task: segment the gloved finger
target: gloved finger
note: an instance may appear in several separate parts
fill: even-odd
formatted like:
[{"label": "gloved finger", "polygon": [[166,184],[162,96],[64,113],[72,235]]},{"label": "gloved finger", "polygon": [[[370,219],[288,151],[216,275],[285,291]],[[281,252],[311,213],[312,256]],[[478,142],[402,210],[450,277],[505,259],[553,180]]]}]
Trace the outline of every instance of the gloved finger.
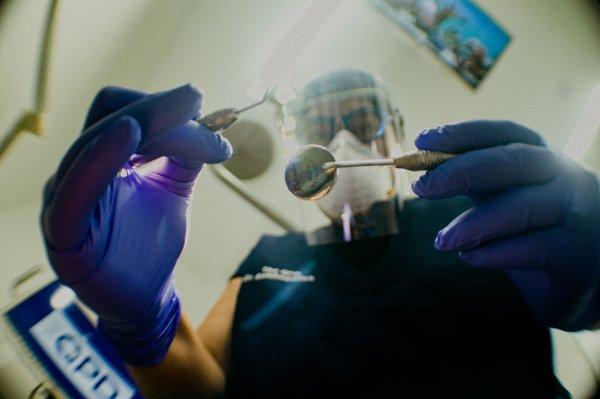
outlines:
[{"label": "gloved finger", "polygon": [[179,160],[206,163],[218,163],[227,160],[232,154],[232,147],[228,140],[223,137],[220,133],[216,133],[202,125],[192,121],[188,122],[175,128],[164,135],[139,149],[138,153],[144,155],[164,156],[177,157]]},{"label": "gloved finger", "polygon": [[544,183],[554,177],[559,169],[559,163],[554,153],[543,147],[517,143],[472,151],[456,156],[423,175],[412,185],[413,190],[419,197],[431,199],[450,197],[458,195],[477,196],[490,191],[506,189],[510,187]]},{"label": "gloved finger", "polygon": [[46,182],[43,189],[42,198],[42,203],[43,207],[47,207],[51,202],[53,197],[55,184],[55,177],[53,174]]},{"label": "gloved finger", "polygon": [[[568,292],[581,292],[596,282],[589,276],[597,276],[596,272],[581,266],[589,263],[589,248],[597,248],[597,234],[585,227],[559,226],[536,231],[489,243],[468,251],[459,252],[459,257],[467,263],[477,267],[484,267],[501,268],[511,270],[520,270],[524,269],[546,271],[553,285]],[[599,261],[596,256],[595,262]]]},{"label": "gloved finger", "polygon": [[144,163],[135,166],[136,172],[145,179],[153,182],[159,185],[164,189],[174,194],[185,198],[189,198],[194,187],[195,179],[204,166],[204,162],[198,162],[181,160],[174,157],[163,157],[165,156],[150,160],[144,159]]},{"label": "gloved finger", "polygon": [[111,125],[107,127],[105,132],[97,137],[82,150],[56,188],[52,202],[43,216],[43,226],[48,244],[55,250],[66,250],[71,249],[81,244],[87,230],[91,213],[111,182],[135,150],[141,139],[141,131],[140,126],[136,120],[128,116],[123,116]]},{"label": "gloved finger", "polygon": [[438,233],[435,242],[435,246],[438,250],[447,251],[463,251],[472,249],[486,242],[529,231],[563,224],[566,222],[569,197],[569,193],[562,190],[557,189],[560,182],[553,181],[547,184],[531,186],[515,189],[481,203],[463,213],[456,218],[447,226]]},{"label": "gloved finger", "polygon": [[545,146],[544,141],[537,133],[526,127],[510,121],[474,120],[426,130],[420,133],[416,139],[415,144],[418,149],[425,150],[452,152],[460,153],[484,148],[513,143],[521,143],[539,146]]},{"label": "gloved finger", "polygon": [[[139,91],[113,86],[107,86],[100,90],[96,95],[89,109],[84,125],[82,134],[86,133],[85,129],[89,128],[93,124],[126,106],[148,95]],[[61,166],[54,178],[61,179],[67,168],[77,156],[81,150],[93,137],[87,135],[85,139],[81,139],[75,142],[61,161]],[[55,186],[49,183],[45,192],[51,194],[53,193]]]},{"label": "gloved finger", "polygon": [[99,121],[83,132],[67,152],[60,164],[55,176],[55,183],[59,185],[73,161],[83,149],[89,143],[98,135],[103,132],[112,124],[121,117],[128,115],[132,117],[139,123],[143,135],[140,146],[144,145],[180,125],[185,123],[197,115],[201,105],[201,93],[191,85],[185,85],[175,89],[148,95],[122,108]]},{"label": "gloved finger", "polygon": [[164,188],[175,194],[185,197],[190,195],[193,187],[193,182],[205,163],[214,163],[221,162],[229,158],[232,153],[232,147],[228,140],[204,126],[190,120],[185,125],[181,125],[137,152],[146,156],[160,156],[164,158],[138,168],[138,172],[146,177],[151,179],[159,184]]},{"label": "gloved finger", "polygon": [[559,257],[561,253],[571,253],[574,249],[567,247],[572,244],[565,237],[569,236],[568,227],[560,226],[525,233],[485,244],[470,250],[459,252],[459,257],[468,264],[479,267],[504,268],[547,270],[553,262],[552,257]]},{"label": "gloved finger", "polygon": [[96,95],[89,109],[83,128],[84,130],[86,129],[103,118],[136,101],[148,95],[140,91],[114,86],[108,86],[101,89]]}]

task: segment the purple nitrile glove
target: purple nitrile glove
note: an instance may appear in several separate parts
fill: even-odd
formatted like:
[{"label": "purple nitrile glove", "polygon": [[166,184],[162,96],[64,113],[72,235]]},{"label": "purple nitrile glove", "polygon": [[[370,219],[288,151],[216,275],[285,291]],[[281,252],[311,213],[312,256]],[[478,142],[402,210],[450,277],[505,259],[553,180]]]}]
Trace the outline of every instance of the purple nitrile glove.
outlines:
[{"label": "purple nitrile glove", "polygon": [[459,251],[460,258],[473,266],[501,268],[505,269],[539,320],[549,326],[571,331],[588,328],[600,320],[600,185],[597,177],[564,155],[546,148],[540,136],[523,126],[508,121],[472,121],[423,131],[414,142],[419,149],[462,153],[422,176],[413,185],[413,190],[420,197],[432,199],[461,195],[470,197],[474,206],[459,216],[437,234],[435,248],[444,251]]},{"label": "purple nitrile glove", "polygon": [[173,282],[173,269],[186,241],[188,210],[195,180],[204,163],[216,163],[226,159],[233,153],[229,142],[217,134],[191,120],[198,115],[201,103],[201,94],[189,84],[172,90],[149,95],[140,92],[114,87],[107,87],[98,93],[89,111],[82,134],[69,149],[56,172],[45,186],[41,218],[41,225],[50,262],[61,281],[73,289],[82,301],[98,314],[100,328],[127,362],[134,365],[150,365],[159,363],[165,356],[178,326],[180,315],[180,306]]}]

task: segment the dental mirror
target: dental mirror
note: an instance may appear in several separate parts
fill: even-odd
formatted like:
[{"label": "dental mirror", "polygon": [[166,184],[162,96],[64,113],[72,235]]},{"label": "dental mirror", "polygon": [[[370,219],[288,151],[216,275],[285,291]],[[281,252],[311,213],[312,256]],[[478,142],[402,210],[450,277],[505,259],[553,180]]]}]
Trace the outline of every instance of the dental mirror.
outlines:
[{"label": "dental mirror", "polygon": [[336,161],[332,153],[325,147],[318,145],[307,145],[300,148],[290,159],[285,170],[285,182],[290,192],[301,199],[314,200],[321,198],[330,192],[335,182],[337,169],[347,167],[388,166],[414,171],[431,170],[449,159],[453,158],[456,154],[433,151],[416,151],[407,153],[395,158],[350,161],[352,160]]},{"label": "dental mirror", "polygon": [[333,154],[326,148],[318,145],[306,145],[299,149],[290,160],[285,169],[285,182],[290,192],[301,199],[314,200],[318,199],[330,192],[335,182],[336,176],[336,168],[326,170],[322,167],[326,163],[335,161]]}]

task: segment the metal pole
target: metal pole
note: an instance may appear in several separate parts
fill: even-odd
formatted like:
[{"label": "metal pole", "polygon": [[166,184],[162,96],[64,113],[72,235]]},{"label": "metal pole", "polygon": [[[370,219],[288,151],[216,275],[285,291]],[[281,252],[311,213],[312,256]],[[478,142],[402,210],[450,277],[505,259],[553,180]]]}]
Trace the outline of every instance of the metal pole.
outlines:
[{"label": "metal pole", "polygon": [[39,63],[37,72],[34,109],[33,111],[26,111],[24,115],[16,122],[4,137],[0,143],[0,162],[4,158],[21,133],[28,132],[40,136],[44,133],[43,119],[43,115],[46,109],[47,91],[51,57],[56,24],[56,18],[58,7],[60,0],[51,0],[47,15],[43,38],[41,47]]},{"label": "metal pole", "polygon": [[37,84],[35,96],[35,110],[39,113],[44,113],[46,106],[47,91],[48,83],[48,79],[50,72],[50,66],[53,43],[56,27],[56,16],[60,0],[51,0],[47,16],[39,61],[37,75]]}]

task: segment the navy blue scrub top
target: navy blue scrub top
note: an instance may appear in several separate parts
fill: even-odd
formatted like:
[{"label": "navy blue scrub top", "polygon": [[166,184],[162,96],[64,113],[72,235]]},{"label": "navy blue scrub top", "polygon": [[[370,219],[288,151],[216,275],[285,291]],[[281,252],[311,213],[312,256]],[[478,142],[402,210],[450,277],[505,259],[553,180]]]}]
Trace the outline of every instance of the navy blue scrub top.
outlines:
[{"label": "navy blue scrub top", "polygon": [[312,247],[308,247],[303,235],[264,236],[234,274],[243,280],[238,298],[231,339],[231,366],[227,378],[227,396],[232,397],[259,397],[300,398],[330,395],[337,397],[454,398],[553,398],[561,388],[553,375],[551,341],[548,330],[535,320],[519,293],[502,271],[469,267],[462,263],[456,255],[435,251],[433,244],[436,233],[470,205],[464,198],[434,201],[414,200],[406,202],[400,216],[401,232],[392,236]]}]

